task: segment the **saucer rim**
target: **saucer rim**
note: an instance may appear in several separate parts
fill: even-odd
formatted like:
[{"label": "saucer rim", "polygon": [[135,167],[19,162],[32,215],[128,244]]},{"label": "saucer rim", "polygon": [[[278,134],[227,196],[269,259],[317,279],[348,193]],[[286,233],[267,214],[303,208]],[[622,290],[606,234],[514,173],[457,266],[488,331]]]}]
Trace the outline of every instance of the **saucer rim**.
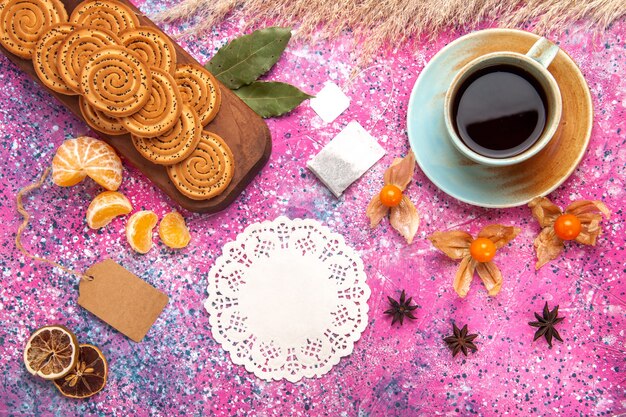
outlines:
[{"label": "saucer rim", "polygon": [[[554,184],[535,196],[527,197],[503,204],[477,201],[473,199],[459,196],[456,192],[451,191],[432,178],[424,168],[414,144],[415,139],[411,127],[411,116],[415,111],[416,92],[424,81],[422,74],[426,71],[434,60],[446,55],[452,48],[475,37],[504,35],[521,36],[530,36],[538,40],[541,36],[531,32],[516,29],[490,28],[472,32],[455,39],[437,52],[422,69],[411,91],[407,111],[407,133],[409,141],[409,145],[422,172],[439,190],[459,201],[475,206],[485,208],[507,208],[518,207],[528,203],[534,198],[548,195],[565,182],[571,176],[582,160],[585,155],[589,145],[593,128],[594,114],[593,102],[588,84],[576,62],[564,49],[560,49],[572,63],[572,74],[582,81],[585,94],[585,106],[590,122],[584,134],[584,141],[577,156],[569,168]],[[445,136],[449,138],[449,132],[445,129]],[[440,82],[445,82],[449,79],[446,78]]]}]

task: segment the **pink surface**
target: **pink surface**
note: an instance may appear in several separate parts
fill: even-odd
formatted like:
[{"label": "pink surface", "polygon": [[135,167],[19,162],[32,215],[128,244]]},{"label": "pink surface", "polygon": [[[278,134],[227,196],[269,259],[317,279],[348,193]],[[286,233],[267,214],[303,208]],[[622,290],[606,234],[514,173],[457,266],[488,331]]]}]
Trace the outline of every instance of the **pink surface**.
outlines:
[{"label": "pink surface", "polygon": [[[313,94],[329,79],[344,87],[352,101],[349,110],[328,126],[305,104],[289,115],[268,121],[275,144],[270,161],[242,195],[225,211],[213,216],[185,213],[193,238],[189,248],[174,252],[155,239],[155,248],[145,256],[132,252],[124,237],[125,219],[118,219],[101,231],[90,230],[83,219],[87,205],[101,189],[90,180],[68,189],[48,183],[25,202],[34,217],[23,241],[31,251],[81,271],[109,256],[168,294],[172,300],[142,343],[136,345],[77,305],[77,278],[24,257],[12,243],[20,220],[15,208],[15,193],[49,166],[56,148],[65,138],[90,133],[89,129],[4,57],[0,57],[1,194],[0,267],[2,278],[0,289],[0,368],[0,415],[252,415],[269,416],[324,415],[392,416],[397,415],[613,415],[626,412],[625,378],[626,356],[626,282],[624,215],[626,167],[626,23],[619,22],[596,39],[575,25],[555,40],[578,62],[591,87],[596,116],[589,151],[574,175],[550,196],[561,207],[576,199],[601,199],[614,211],[596,248],[570,244],[559,259],[535,273],[532,240],[540,230],[527,207],[492,211],[463,204],[440,192],[418,169],[407,191],[421,213],[422,223],[414,244],[408,246],[386,221],[372,231],[363,212],[368,201],[382,186],[382,172],[395,156],[407,153],[406,110],[410,90],[423,67],[440,48],[465,32],[446,34],[435,42],[398,45],[398,51],[380,53],[373,65],[350,81],[355,49],[348,38],[325,44],[293,44],[267,78],[290,82]],[[340,234],[362,255],[371,289],[370,322],[353,352],[322,378],[297,383],[261,381],[233,363],[212,337],[204,307],[206,275],[224,245],[249,224],[279,216],[316,218]],[[85,402],[63,398],[50,383],[28,375],[21,361],[24,344],[32,330],[49,323],[62,323],[73,329],[80,341],[99,345],[110,363],[109,381],[104,391]],[[425,238],[435,230],[461,228],[476,233],[483,225],[496,222],[520,226],[523,232],[495,257],[506,278],[501,294],[490,299],[477,277],[467,298],[459,299],[450,285],[457,266],[433,248]],[[357,120],[379,140],[388,154],[337,201],[305,167],[305,162],[350,121]],[[127,165],[121,190],[137,209],[152,209],[160,216],[178,207],[133,168]],[[549,349],[543,339],[532,343],[534,329],[527,324],[546,302],[559,306],[565,320],[558,328],[564,341]],[[227,24],[198,39],[182,39],[180,44],[203,63],[238,30]],[[397,297],[403,288],[416,299],[418,319],[399,327],[384,315],[387,294]],[[478,334],[478,352],[453,359],[442,338],[450,334],[452,320]],[[148,15],[164,5],[138,3]],[[163,27],[170,34],[180,30],[175,25]],[[294,311],[293,320],[307,320]]]}]

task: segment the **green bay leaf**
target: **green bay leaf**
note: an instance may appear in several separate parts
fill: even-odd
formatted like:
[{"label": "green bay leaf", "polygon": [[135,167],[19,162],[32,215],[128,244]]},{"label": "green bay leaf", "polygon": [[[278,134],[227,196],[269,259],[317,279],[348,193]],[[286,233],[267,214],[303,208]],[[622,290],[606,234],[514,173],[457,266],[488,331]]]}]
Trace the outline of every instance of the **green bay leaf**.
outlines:
[{"label": "green bay leaf", "polygon": [[291,28],[283,27],[269,27],[235,39],[221,48],[205,66],[214,76],[230,89],[235,89],[251,83],[270,69],[278,60],[282,54],[291,36]]},{"label": "green bay leaf", "polygon": [[238,96],[261,117],[265,118],[282,115],[292,110],[305,100],[314,97],[305,93],[294,86],[287,83],[279,82],[263,82],[257,81],[233,91]]}]

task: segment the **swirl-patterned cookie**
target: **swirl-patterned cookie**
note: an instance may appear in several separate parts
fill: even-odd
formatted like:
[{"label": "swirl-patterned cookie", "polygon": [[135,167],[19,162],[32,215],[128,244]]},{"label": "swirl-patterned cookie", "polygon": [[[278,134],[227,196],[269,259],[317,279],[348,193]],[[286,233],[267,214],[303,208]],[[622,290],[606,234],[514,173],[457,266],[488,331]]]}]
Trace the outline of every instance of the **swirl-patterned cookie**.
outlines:
[{"label": "swirl-patterned cookie", "polygon": [[150,27],[138,27],[140,28],[128,29],[118,35],[121,41],[124,46],[136,53],[151,67],[156,67],[164,70],[174,75],[176,67],[176,52],[173,43],[160,31]]},{"label": "swirl-patterned cookie", "polygon": [[82,70],[80,85],[82,94],[90,105],[110,116],[121,117],[130,115],[140,110],[150,98],[152,79],[149,69],[137,55],[121,46],[108,46],[92,54]]},{"label": "swirl-patterned cookie", "polygon": [[78,93],[70,88],[59,74],[57,66],[57,61],[58,49],[68,34],[75,30],[76,25],[69,23],[61,23],[50,26],[37,43],[32,58],[33,62],[33,66],[39,78],[45,86],[56,92],[67,95],[74,95]]},{"label": "swirl-patterned cookie", "polygon": [[113,136],[126,134],[127,131],[123,123],[118,118],[109,116],[91,106],[82,95],[79,99],[79,106],[83,117],[89,126],[98,131]]},{"label": "swirl-patterned cookie", "polygon": [[25,59],[31,59],[37,42],[48,27],[53,24],[67,22],[68,18],[67,13],[62,3],[58,0],[3,0],[0,4],[0,43],[10,52]]},{"label": "swirl-patterned cookie", "polygon": [[152,82],[148,101],[136,113],[120,119],[128,131],[135,135],[142,137],[154,137],[164,134],[174,126],[178,120],[182,110],[183,103],[173,78],[170,74],[159,68],[151,68],[150,71]]},{"label": "swirl-patterned cookie", "polygon": [[191,105],[197,112],[203,125],[207,124],[213,120],[219,110],[221,102],[221,93],[217,82],[211,73],[198,65],[180,65],[176,67],[175,78],[183,101],[187,104]]},{"label": "swirl-patterned cookie", "polygon": [[115,0],[92,0],[80,3],[73,11],[70,17],[69,21],[87,27],[93,27],[108,30],[116,34],[130,28],[134,28],[140,25],[138,18],[132,10],[125,5]]},{"label": "swirl-patterned cookie", "polygon": [[226,143],[218,135],[204,130],[201,135],[201,139],[196,148],[185,160],[175,165],[167,166],[168,175],[175,186],[182,194],[193,200],[206,200],[221,194],[231,182],[234,171],[234,160],[232,152]]},{"label": "swirl-patterned cookie", "polygon": [[104,47],[114,45],[120,45],[119,38],[109,31],[93,28],[76,29],[68,35],[59,47],[57,57],[57,66],[60,76],[69,88],[73,90],[77,93],[81,93],[80,86],[80,76],[85,64],[93,53]]},{"label": "swirl-patterned cookie", "polygon": [[172,165],[180,162],[187,158],[194,150],[197,146],[201,138],[202,126],[198,117],[194,109],[187,105],[183,104],[181,114],[177,122],[172,129],[160,136],[151,138],[142,138],[135,135],[131,135],[133,144],[136,150],[145,158],[156,164],[165,165]]}]

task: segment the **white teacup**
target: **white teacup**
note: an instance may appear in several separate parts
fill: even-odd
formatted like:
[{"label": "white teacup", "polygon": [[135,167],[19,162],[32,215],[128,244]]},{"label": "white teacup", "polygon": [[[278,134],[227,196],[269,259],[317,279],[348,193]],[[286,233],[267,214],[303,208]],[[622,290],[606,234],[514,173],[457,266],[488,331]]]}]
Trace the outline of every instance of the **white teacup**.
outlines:
[{"label": "white teacup", "polygon": [[[526,55],[507,51],[495,52],[480,56],[464,66],[453,80],[445,98],[445,123],[453,144],[466,157],[478,163],[491,166],[506,166],[516,164],[533,157],[547,145],[554,135],[560,123],[562,108],[561,94],[557,83],[547,68],[559,51],[559,47],[544,38],[540,38],[531,48]],[[507,157],[499,158],[482,155],[467,146],[459,136],[454,118],[454,110],[455,100],[460,88],[466,80],[478,71],[490,67],[502,65],[512,66],[520,69],[531,76],[541,87],[545,95],[545,123],[542,133],[530,147],[520,153]]]}]

